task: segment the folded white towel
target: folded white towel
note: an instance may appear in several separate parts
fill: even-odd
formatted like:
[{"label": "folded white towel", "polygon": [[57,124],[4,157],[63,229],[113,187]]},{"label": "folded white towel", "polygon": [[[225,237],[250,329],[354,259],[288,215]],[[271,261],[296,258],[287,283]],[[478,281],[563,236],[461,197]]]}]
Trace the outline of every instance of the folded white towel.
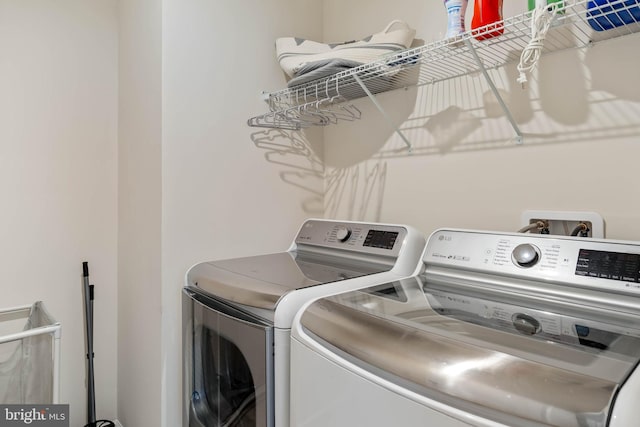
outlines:
[{"label": "folded white towel", "polygon": [[410,28],[404,21],[394,20],[381,32],[367,37],[362,40],[331,44],[326,44],[294,37],[277,38],[276,43],[276,50],[277,58],[282,68],[288,76],[295,77],[307,63],[329,59],[340,59],[362,63],[372,62],[387,54],[409,48],[415,36],[415,30]]}]

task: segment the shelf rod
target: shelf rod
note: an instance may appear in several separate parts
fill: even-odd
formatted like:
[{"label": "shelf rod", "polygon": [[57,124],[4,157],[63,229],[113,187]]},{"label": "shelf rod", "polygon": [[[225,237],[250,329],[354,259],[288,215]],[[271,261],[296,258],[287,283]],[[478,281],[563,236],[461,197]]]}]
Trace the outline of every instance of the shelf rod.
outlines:
[{"label": "shelf rod", "polygon": [[389,124],[400,137],[408,147],[409,152],[413,151],[412,150],[412,145],[406,137],[400,130],[393,122],[376,98],[365,85],[357,74],[353,74],[354,78],[364,91]]},{"label": "shelf rod", "polygon": [[523,144],[523,137],[521,132],[518,126],[509,109],[500,95],[496,87],[488,73],[483,63],[475,49],[470,39],[466,39],[465,42],[473,55],[488,84],[489,84],[490,88],[498,102],[507,117],[516,134],[516,144]]}]

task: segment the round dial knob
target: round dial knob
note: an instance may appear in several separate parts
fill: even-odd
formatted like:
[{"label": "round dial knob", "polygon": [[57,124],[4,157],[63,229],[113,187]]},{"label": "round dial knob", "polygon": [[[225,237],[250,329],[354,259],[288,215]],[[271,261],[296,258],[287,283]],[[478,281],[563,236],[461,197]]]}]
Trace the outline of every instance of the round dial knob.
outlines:
[{"label": "round dial knob", "polygon": [[512,260],[516,265],[521,267],[528,268],[534,266],[538,262],[539,258],[539,252],[538,248],[531,244],[520,244],[513,250],[512,255]]},{"label": "round dial knob", "polygon": [[512,316],[512,321],[513,325],[517,330],[523,334],[528,335],[533,335],[541,331],[541,326],[539,321],[533,317],[523,313],[517,313]]},{"label": "round dial knob", "polygon": [[336,232],[336,236],[337,240],[341,242],[345,242],[348,240],[352,233],[350,229],[346,227],[342,226],[341,226],[337,228]]}]

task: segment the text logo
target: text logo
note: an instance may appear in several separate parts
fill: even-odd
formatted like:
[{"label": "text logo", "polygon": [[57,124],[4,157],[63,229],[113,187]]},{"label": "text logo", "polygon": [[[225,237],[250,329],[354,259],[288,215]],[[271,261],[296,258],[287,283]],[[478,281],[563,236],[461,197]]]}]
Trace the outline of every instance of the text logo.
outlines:
[{"label": "text logo", "polygon": [[69,405],[64,404],[62,405],[0,405],[0,427],[34,426],[35,427],[69,427]]}]

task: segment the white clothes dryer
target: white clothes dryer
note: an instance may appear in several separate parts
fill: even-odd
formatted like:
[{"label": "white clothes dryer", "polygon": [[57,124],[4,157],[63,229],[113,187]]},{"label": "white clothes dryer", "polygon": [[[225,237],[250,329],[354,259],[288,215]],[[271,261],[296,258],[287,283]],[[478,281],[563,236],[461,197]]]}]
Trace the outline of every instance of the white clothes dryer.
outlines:
[{"label": "white clothes dryer", "polygon": [[430,237],[425,253],[423,272],[416,277],[318,299],[305,305],[293,321],[291,353],[291,424],[300,427],[469,426],[497,427],[501,426],[626,427],[637,425],[640,415],[637,397],[640,393],[640,373],[637,368],[640,358],[640,243],[456,230],[439,230]]},{"label": "white clothes dryer", "polygon": [[184,372],[183,427],[233,426],[238,427],[289,427],[289,382],[290,330],[294,316],[304,303],[316,298],[411,276],[417,273],[426,243],[426,236],[409,226],[311,219],[303,223],[288,251],[263,255],[199,263],[188,270],[183,296],[183,340]]}]

